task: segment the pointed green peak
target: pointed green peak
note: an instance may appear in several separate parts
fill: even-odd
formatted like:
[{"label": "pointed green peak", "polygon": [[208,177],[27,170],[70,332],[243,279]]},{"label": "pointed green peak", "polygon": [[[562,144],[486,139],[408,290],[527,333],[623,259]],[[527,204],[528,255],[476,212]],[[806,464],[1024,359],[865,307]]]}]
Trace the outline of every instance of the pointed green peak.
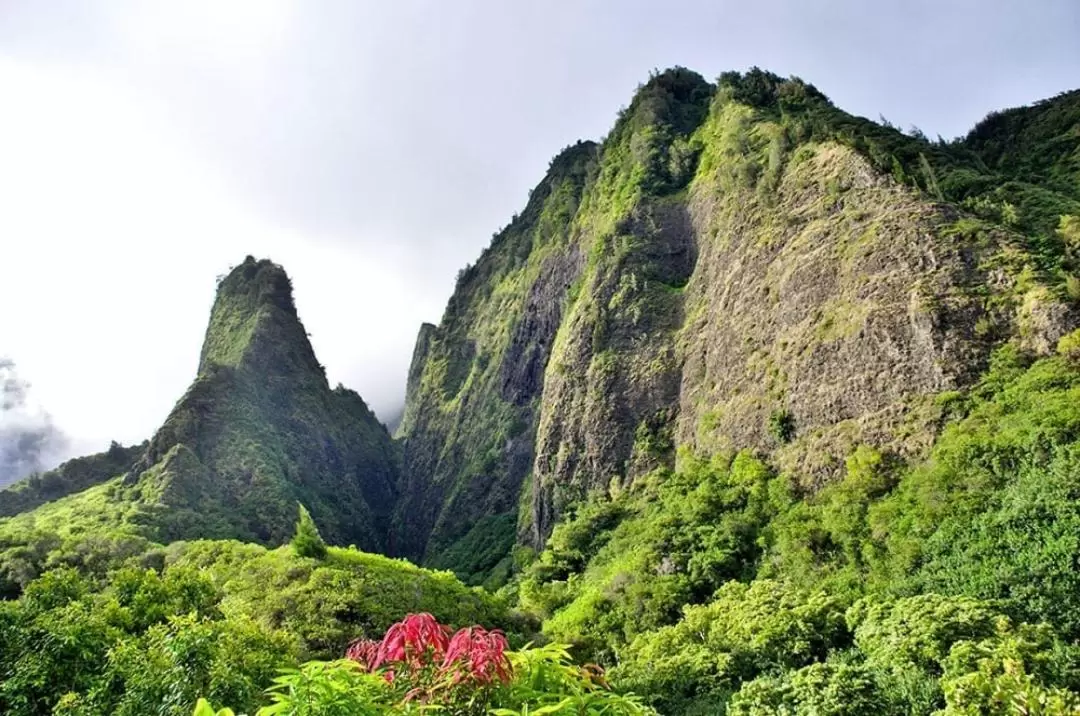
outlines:
[{"label": "pointed green peak", "polygon": [[225,300],[240,302],[253,310],[265,305],[272,305],[295,316],[296,312],[293,301],[291,281],[282,267],[267,259],[257,260],[249,254],[243,262],[231,270],[220,283],[218,289],[218,302]]},{"label": "pointed green peak", "polygon": [[674,67],[660,72],[654,72],[646,82],[638,88],[629,106],[620,117],[619,124],[629,124],[633,132],[656,124],[669,129],[676,136],[689,134],[700,125],[707,113],[708,107],[715,88],[699,74],[683,67]]},{"label": "pointed green peak", "polygon": [[265,259],[257,260],[249,255],[220,281],[201,355],[199,373],[204,374],[216,366],[236,367],[245,366],[273,372],[294,371],[297,367],[323,374],[322,368],[316,359],[296,311],[289,277],[281,266]]}]

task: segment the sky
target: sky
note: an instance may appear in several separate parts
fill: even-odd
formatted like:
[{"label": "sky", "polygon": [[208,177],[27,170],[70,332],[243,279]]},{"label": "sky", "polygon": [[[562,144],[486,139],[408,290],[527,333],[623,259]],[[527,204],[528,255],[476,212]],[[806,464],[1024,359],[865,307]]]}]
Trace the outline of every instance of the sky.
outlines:
[{"label": "sky", "polygon": [[193,378],[217,277],[250,254],[280,262],[293,278],[297,307],[330,380],[356,389],[385,420],[400,409],[409,357],[421,321],[438,322],[457,273],[524,204],[555,152],[581,138],[600,139],[649,71],[681,64],[714,79],[721,71],[755,66],[804,78],[849,112],[952,139],[992,110],[1028,103],[1080,85],[1080,4],[1074,0],[712,0],[649,2],[641,0],[459,0],[452,2],[315,0],[0,0],[0,382],[9,387],[0,414],[0,466],[5,440],[38,429],[36,466],[149,437]]}]

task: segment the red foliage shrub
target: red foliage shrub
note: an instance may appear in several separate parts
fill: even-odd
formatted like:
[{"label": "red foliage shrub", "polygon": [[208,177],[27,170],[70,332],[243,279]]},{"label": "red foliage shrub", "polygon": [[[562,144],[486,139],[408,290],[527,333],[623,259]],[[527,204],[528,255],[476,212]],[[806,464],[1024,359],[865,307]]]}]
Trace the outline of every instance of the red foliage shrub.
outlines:
[{"label": "red foliage shrub", "polygon": [[387,662],[402,662],[413,668],[421,668],[442,657],[449,642],[450,630],[448,626],[442,625],[430,614],[422,613],[407,616],[404,620],[393,625],[389,628],[380,644],[376,661],[371,668],[376,669]]},{"label": "red foliage shrub", "polygon": [[380,642],[368,639],[357,639],[350,643],[345,653],[345,657],[357,662],[367,671],[373,671],[377,664]]},{"label": "red foliage shrub", "polygon": [[510,680],[510,665],[506,655],[508,644],[504,635],[498,630],[489,631],[479,626],[460,629],[451,639],[440,668],[443,672],[452,674],[452,682],[456,684],[467,678],[483,684],[489,684],[496,679],[504,683]]},{"label": "red foliage shrub", "polygon": [[389,628],[381,641],[358,639],[350,644],[344,656],[357,662],[368,672],[382,671],[387,681],[396,684],[400,680],[407,689],[405,700],[431,701],[439,691],[448,694],[460,686],[481,687],[510,682],[511,666],[507,656],[508,642],[501,631],[475,626],[464,628],[452,635],[449,627],[441,624],[429,613],[409,615]]}]

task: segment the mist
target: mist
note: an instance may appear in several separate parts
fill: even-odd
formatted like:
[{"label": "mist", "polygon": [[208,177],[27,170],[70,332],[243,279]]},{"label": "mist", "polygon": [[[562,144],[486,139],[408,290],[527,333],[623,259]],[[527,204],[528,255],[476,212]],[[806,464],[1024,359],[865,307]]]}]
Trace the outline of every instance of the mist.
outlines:
[{"label": "mist", "polygon": [[29,475],[53,467],[68,450],[69,440],[54,423],[50,415],[32,400],[31,385],[19,377],[13,360],[0,357],[0,488]]}]

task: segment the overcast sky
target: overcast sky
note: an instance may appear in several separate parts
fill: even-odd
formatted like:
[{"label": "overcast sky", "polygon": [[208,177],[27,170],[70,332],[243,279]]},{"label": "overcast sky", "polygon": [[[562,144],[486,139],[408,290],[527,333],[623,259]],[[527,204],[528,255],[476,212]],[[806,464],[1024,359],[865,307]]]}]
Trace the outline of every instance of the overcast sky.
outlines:
[{"label": "overcast sky", "polygon": [[420,321],[438,321],[457,272],[523,204],[555,152],[580,138],[601,138],[648,71],[681,63],[712,79],[725,70],[758,66],[809,80],[847,111],[952,139],[992,109],[1023,104],[1080,85],[1080,3],[1075,0],[765,0],[674,2],[259,0],[0,0],[0,358],[14,361],[6,380],[19,380],[19,405],[0,412],[0,428],[47,420],[67,436],[45,460],[148,438],[192,379],[217,277],[249,253],[281,262],[293,277],[298,308],[331,379],[357,389],[384,418],[402,403],[407,364]]}]

